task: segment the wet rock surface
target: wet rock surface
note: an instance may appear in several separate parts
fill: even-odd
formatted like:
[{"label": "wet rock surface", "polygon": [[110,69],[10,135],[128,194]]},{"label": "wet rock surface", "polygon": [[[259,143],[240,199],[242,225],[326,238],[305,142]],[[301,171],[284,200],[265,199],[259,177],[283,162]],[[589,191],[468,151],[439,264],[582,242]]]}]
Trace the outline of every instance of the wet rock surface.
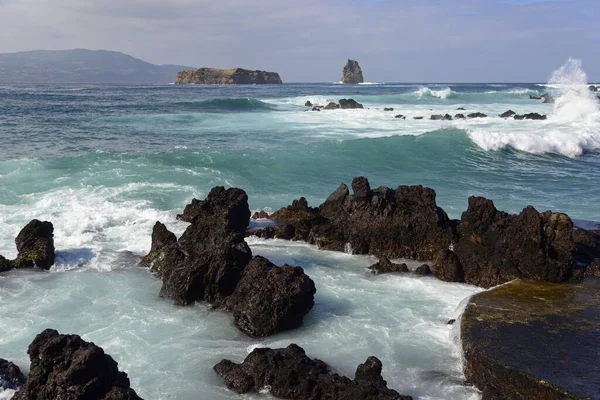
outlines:
[{"label": "wet rock surface", "polygon": [[433,272],[428,264],[424,264],[420,266],[415,270],[415,274],[420,275],[432,275],[433,273]]},{"label": "wet rock surface", "polygon": [[11,362],[0,358],[0,389],[6,390],[7,389],[17,390],[25,383],[26,379],[22,373],[18,366]]},{"label": "wet rock surface", "polygon": [[264,257],[254,257],[245,269],[243,275],[234,292],[227,300],[227,308],[233,312],[235,324],[242,331],[252,337],[264,337],[278,332],[297,328],[302,325],[303,317],[313,308],[316,290],[314,282],[306,275],[301,267],[294,267],[287,265],[277,267]]},{"label": "wet rock surface", "polygon": [[590,278],[579,284],[555,284],[543,282],[515,281],[486,292],[475,295],[468,304],[461,320],[461,336],[465,358],[465,377],[484,392],[484,399],[540,400],[545,399],[600,399],[600,383],[599,376],[600,356],[597,349],[600,338],[600,279]]},{"label": "wet rock surface", "polygon": [[125,372],[119,371],[117,363],[99,347],[92,343],[86,342],[76,335],[61,335],[56,330],[47,329],[36,337],[29,347],[28,352],[31,361],[30,374],[25,384],[14,396],[15,400],[142,400],[130,386],[129,378]]},{"label": "wet rock surface", "polygon": [[22,229],[16,238],[15,243],[17,248],[18,254],[14,264],[16,268],[31,268],[35,266],[47,270],[54,264],[55,259],[54,236],[54,228],[51,222],[44,221],[44,222],[34,219]]},{"label": "wet rock surface", "polygon": [[388,388],[386,383],[381,374],[383,365],[376,357],[369,357],[364,364],[358,366],[354,380],[337,374],[333,373],[325,363],[317,359],[311,359],[306,355],[304,350],[295,344],[291,344],[287,348],[279,349],[260,348],[252,351],[240,365],[225,359],[213,367],[216,373],[223,378],[227,387],[239,393],[258,392],[268,387],[270,394],[276,397],[284,399],[317,399],[412,400],[412,397],[401,395],[397,392]]},{"label": "wet rock surface", "polygon": [[382,256],[377,263],[369,267],[372,273],[376,274],[395,273],[405,273],[410,271],[406,263],[399,264],[391,262],[388,258]]}]

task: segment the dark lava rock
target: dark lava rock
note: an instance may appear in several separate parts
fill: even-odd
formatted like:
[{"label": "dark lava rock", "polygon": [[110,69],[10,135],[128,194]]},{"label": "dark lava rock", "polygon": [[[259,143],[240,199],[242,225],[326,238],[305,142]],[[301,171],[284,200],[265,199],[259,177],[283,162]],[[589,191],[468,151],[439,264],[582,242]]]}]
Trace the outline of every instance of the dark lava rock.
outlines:
[{"label": "dark lava rock", "polygon": [[456,119],[464,119],[466,118],[464,114],[459,114],[461,113],[457,114],[453,117]]},{"label": "dark lava rock", "polygon": [[[395,258],[406,258],[422,260],[431,260],[438,249],[448,247],[456,238],[455,225],[443,210],[436,205],[434,190],[420,186],[399,186],[396,190],[384,187],[372,190],[367,179],[361,176],[352,181],[353,196],[344,183],[317,209],[309,207],[305,199],[301,199],[293,204],[274,213],[271,217],[279,223],[278,232],[280,231],[282,226],[291,225],[293,239],[306,241],[323,249],[339,251],[351,251],[355,254],[374,254],[382,257]],[[278,233],[277,237],[284,238]]]},{"label": "dark lava rock", "polygon": [[364,109],[363,105],[357,102],[353,99],[340,99],[339,102],[339,106],[343,109]]},{"label": "dark lava rock", "polygon": [[326,110],[330,110],[339,109],[340,107],[340,105],[336,103],[330,102],[330,103],[322,109]]},{"label": "dark lava rock", "polygon": [[262,228],[247,231],[246,236],[254,236],[265,239],[271,239],[275,238],[277,231],[276,227],[270,226]]},{"label": "dark lava rock", "polygon": [[535,95],[531,95],[530,94],[529,99],[536,100],[541,100],[542,98],[542,96]]},{"label": "dark lava rock", "polygon": [[262,210],[263,211],[256,212],[252,215],[252,219],[267,219],[269,218],[269,214],[266,211]]},{"label": "dark lava rock", "polygon": [[313,105],[310,101],[306,101],[305,106],[306,107],[313,107]]},{"label": "dark lava rock", "polygon": [[464,107],[460,107],[455,110],[461,111],[465,111],[466,109]]},{"label": "dark lava rock", "polygon": [[448,114],[445,114],[443,117],[444,120],[452,120],[452,116]]},{"label": "dark lava rock", "polygon": [[395,118],[400,119],[406,120],[405,119],[407,118],[404,116],[405,115],[399,114],[395,116]]},{"label": "dark lava rock", "polygon": [[420,120],[424,119],[424,118],[420,116],[413,117],[414,120]]},{"label": "dark lava rock", "polygon": [[384,111],[387,111],[385,112],[390,111],[394,111],[394,108],[384,108]]},{"label": "dark lava rock", "polygon": [[5,272],[14,268],[14,264],[12,261],[8,260],[1,255],[0,256],[0,273],[3,272]]},{"label": "dark lava rock", "polygon": [[477,113],[472,113],[467,115],[467,118],[473,119],[474,118],[486,118],[487,116],[487,115],[480,112],[475,112]]},{"label": "dark lava rock", "polygon": [[530,206],[526,208],[518,215],[511,215],[497,210],[492,201],[481,197],[470,197],[467,211],[463,213],[458,226],[459,240],[453,244],[453,249],[437,255],[434,265],[437,277],[445,281],[464,282],[484,287],[490,287],[519,278],[553,282],[563,282],[571,279],[573,271],[575,244],[573,238],[573,223],[567,215],[548,211],[540,213]]},{"label": "dark lava rock", "polygon": [[21,372],[18,366],[6,360],[0,358],[0,389],[4,390],[8,389],[17,390],[25,383],[26,379],[25,377]]},{"label": "dark lava rock", "polygon": [[381,377],[382,366],[380,361],[374,357],[369,357],[365,363],[360,365],[357,369],[354,380],[333,373],[325,363],[317,359],[311,359],[306,355],[304,350],[295,344],[291,344],[286,349],[277,349],[259,348],[252,351],[240,365],[225,359],[213,367],[216,373],[223,378],[227,387],[238,393],[259,392],[267,386],[270,390],[270,394],[278,398],[299,400],[304,399],[391,400],[412,400],[411,396],[404,396],[393,390],[387,388],[387,382]]},{"label": "dark lava rock", "polygon": [[36,337],[29,347],[28,352],[31,361],[30,374],[24,386],[14,396],[12,400],[142,400],[131,387],[127,374],[118,370],[118,364],[99,347],[92,343],[86,342],[76,335],[61,335],[55,330],[47,329]]},{"label": "dark lava rock", "polygon": [[14,264],[16,268],[31,268],[35,266],[42,269],[48,270],[54,264],[55,258],[54,237],[53,233],[54,229],[51,222],[44,222],[34,219],[21,230],[15,240],[18,254]]},{"label": "dark lava rock", "polygon": [[505,118],[510,118],[516,115],[515,111],[509,110],[505,112],[501,114],[500,113],[500,117]]},{"label": "dark lava rock", "polygon": [[454,325],[454,324],[456,321],[456,319],[450,319],[447,323],[447,325]]},{"label": "dark lava rock", "polygon": [[428,264],[424,264],[420,266],[415,270],[415,274],[422,275],[432,275],[433,273],[429,265]]},{"label": "dark lava rock", "polygon": [[314,304],[314,295],[316,291],[314,283],[304,272],[302,268],[289,266],[277,267],[268,260],[262,257],[254,257],[244,270],[243,275],[234,292],[227,300],[227,308],[233,311],[234,320],[237,327],[242,331],[252,337],[264,337],[282,331],[296,328],[302,325],[303,318],[312,308]]},{"label": "dark lava rock", "polygon": [[514,115],[514,119],[519,120],[525,120],[523,119],[532,120],[546,120],[547,116],[546,115],[542,115],[538,113],[527,113],[529,114],[519,115]]},{"label": "dark lava rock", "polygon": [[444,118],[444,116],[440,114],[435,114],[437,115],[431,115],[430,120],[443,120]]},{"label": "dark lava rock", "polygon": [[598,92],[598,87],[594,86],[595,85],[591,85],[588,87],[590,91],[594,92]]},{"label": "dark lava rock", "polygon": [[[162,224],[157,223],[154,228],[152,249],[150,254],[144,258],[146,264],[150,263],[162,279],[163,283],[160,293],[162,297],[171,298],[178,304],[183,305],[202,300],[217,304],[233,293],[245,267],[253,256],[244,239],[250,216],[246,192],[236,188],[226,189],[222,187],[214,187],[204,201],[194,199],[184,210],[184,219],[192,223],[177,242]],[[159,267],[154,266],[159,261]]]},{"label": "dark lava rock", "polygon": [[597,378],[600,371],[600,354],[598,350],[598,333],[600,329],[600,280],[590,278],[579,284],[557,284],[518,280],[478,294],[472,297],[463,314],[461,322],[461,337],[464,354],[466,379],[482,390],[484,399],[538,400],[557,399],[600,399],[600,382]]},{"label": "dark lava rock", "polygon": [[596,275],[597,267],[600,263],[600,231],[587,230],[578,228],[573,231],[573,236],[576,246],[575,261],[579,264],[587,267],[586,275]]},{"label": "dark lava rock", "polygon": [[321,106],[316,106],[312,108],[312,111],[320,111],[324,108]]},{"label": "dark lava rock", "polygon": [[381,257],[377,263],[369,267],[369,270],[376,274],[380,274],[400,272],[403,273],[409,272],[408,266],[404,263],[400,264],[392,263],[389,259],[385,257]]}]

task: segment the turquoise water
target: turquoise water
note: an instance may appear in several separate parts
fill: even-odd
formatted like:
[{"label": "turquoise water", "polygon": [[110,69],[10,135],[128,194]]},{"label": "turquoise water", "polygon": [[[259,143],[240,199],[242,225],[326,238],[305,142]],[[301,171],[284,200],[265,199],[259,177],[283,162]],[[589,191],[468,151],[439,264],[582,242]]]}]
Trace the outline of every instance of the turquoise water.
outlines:
[{"label": "turquoise water", "polygon": [[[201,305],[180,309],[157,297],[160,283],[146,271],[137,267],[138,258],[149,250],[151,228],[158,219],[180,234],[186,226],[174,218],[193,197],[203,198],[214,185],[237,186],[249,192],[251,210],[274,210],[303,195],[314,205],[319,204],[341,183],[363,174],[375,185],[422,184],[436,189],[438,204],[456,219],[466,207],[468,195],[482,195],[493,199],[499,208],[516,213],[530,203],[540,210],[553,209],[583,220],[600,220],[600,108],[586,88],[522,84],[379,84],[348,87],[336,84],[289,84],[265,87],[197,86],[0,86],[0,255],[15,257],[14,236],[32,217],[54,222],[58,262],[50,273],[12,272],[0,276],[0,356],[27,366],[26,345],[44,328],[51,327],[67,333],[78,333],[104,347],[130,375],[134,388],[146,399],[239,398],[223,387],[210,368],[223,357],[240,361],[254,345],[285,346],[293,341],[306,347],[310,355],[328,361],[335,370],[352,376],[355,366],[372,354],[384,361],[384,375],[390,387],[422,399],[477,399],[477,390],[460,385],[461,365],[455,330],[444,323],[459,314],[462,301],[480,289],[409,276],[371,276],[365,271],[374,258],[324,252],[303,244],[250,239],[253,251],[277,262],[304,266],[317,285],[317,303],[304,328],[262,341],[249,340],[236,331],[228,315]],[[365,110],[306,111],[305,101],[322,104],[350,96],[365,105]],[[485,112],[491,118],[462,121],[430,121],[430,114]],[[519,113],[538,112],[549,115],[547,121],[512,121],[497,117],[509,108]],[[528,97],[549,90],[558,98],[556,104],[543,104]],[[394,119],[395,114],[407,115],[407,120]]]}]

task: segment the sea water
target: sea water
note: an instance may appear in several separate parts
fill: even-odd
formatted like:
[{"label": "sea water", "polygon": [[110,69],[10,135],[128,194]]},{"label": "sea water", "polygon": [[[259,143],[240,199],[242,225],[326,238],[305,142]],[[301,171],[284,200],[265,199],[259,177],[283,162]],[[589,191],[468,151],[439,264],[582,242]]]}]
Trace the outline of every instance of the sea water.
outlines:
[{"label": "sea water", "polygon": [[[14,237],[33,217],[54,222],[57,262],[50,272],[14,271],[0,275],[0,357],[12,360],[28,371],[27,345],[45,328],[74,333],[103,347],[129,375],[134,389],[145,399],[232,399],[241,397],[227,390],[211,367],[225,357],[239,363],[256,346],[284,347],[293,342],[305,348],[309,356],[323,359],[337,372],[353,377],[356,366],[372,354],[382,360],[388,386],[418,399],[479,399],[477,389],[463,385],[458,328],[446,322],[458,316],[468,297],[482,289],[413,275],[370,275],[366,268],[377,260],[372,257],[322,251],[306,244],[249,238],[253,254],[266,256],[277,264],[301,265],[317,284],[315,306],[300,329],[260,340],[248,339],[233,326],[231,315],[203,304],[180,308],[159,297],[160,281],[138,265],[140,257],[149,251],[152,226],[158,219],[179,235],[187,226],[174,218],[192,198],[204,198],[214,185],[242,187],[248,194],[251,209],[273,211],[304,195],[312,206],[320,204],[339,184],[360,175],[368,177],[373,187],[421,184],[436,189],[438,204],[453,218],[459,218],[471,194],[492,198],[499,209],[517,213],[529,203],[539,209],[565,212],[577,220],[600,221],[600,103],[587,88],[585,73],[572,59],[545,84],[522,83],[490,84],[380,84],[349,86],[334,84],[288,84],[273,86],[222,86],[0,85],[0,255],[15,257]],[[344,98],[353,98],[366,106],[364,110],[307,111],[306,101],[322,105]],[[549,115],[546,121],[514,121],[497,116],[510,108],[519,114],[534,112]],[[430,114],[464,114],[483,111],[488,119],[429,121]],[[528,97],[550,91],[557,102],[545,105]],[[409,262],[411,270],[421,264]]]}]

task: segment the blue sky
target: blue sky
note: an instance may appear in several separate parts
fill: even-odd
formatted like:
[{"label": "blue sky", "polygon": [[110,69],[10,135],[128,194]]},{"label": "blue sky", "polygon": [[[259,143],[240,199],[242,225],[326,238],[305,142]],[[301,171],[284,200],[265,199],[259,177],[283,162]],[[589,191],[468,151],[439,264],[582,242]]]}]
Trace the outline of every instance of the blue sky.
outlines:
[{"label": "blue sky", "polygon": [[437,82],[512,81],[546,81],[553,71],[571,57],[580,58],[591,80],[600,80],[600,0],[302,0],[223,0],[217,1],[189,0],[0,0],[0,48],[0,52],[42,49],[92,48],[121,51],[152,62],[198,66],[231,67],[235,66],[279,71],[285,81],[337,81],[347,58],[357,59],[363,68],[366,80],[373,81]]}]

